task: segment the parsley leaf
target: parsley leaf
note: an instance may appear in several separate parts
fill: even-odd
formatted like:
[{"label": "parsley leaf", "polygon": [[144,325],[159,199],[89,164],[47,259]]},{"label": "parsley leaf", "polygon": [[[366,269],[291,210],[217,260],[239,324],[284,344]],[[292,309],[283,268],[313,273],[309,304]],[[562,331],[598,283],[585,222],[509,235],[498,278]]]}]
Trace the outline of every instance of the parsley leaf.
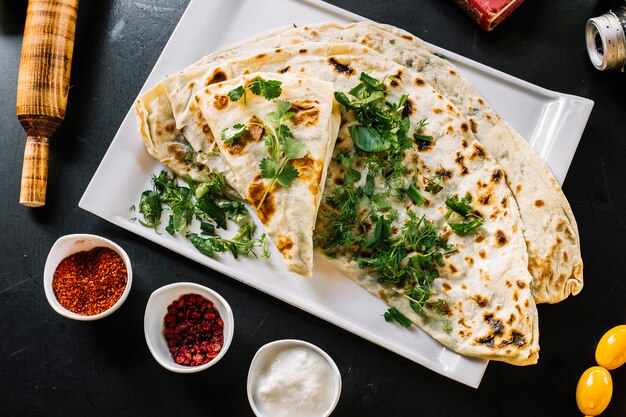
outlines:
[{"label": "parsley leaf", "polygon": [[263,178],[274,178],[277,174],[279,167],[280,163],[272,158],[266,157],[261,161],[260,165],[261,173]]},{"label": "parsley leaf", "polygon": [[166,170],[152,177],[153,189],[144,191],[140,200],[139,209],[146,221],[139,222],[146,227],[154,227],[158,226],[163,208],[167,209],[171,212],[168,223],[165,228],[167,232],[173,235],[189,227],[194,217],[200,221],[200,232],[211,237],[206,239],[195,234],[187,231],[186,235],[202,253],[211,254],[228,250],[236,257],[242,254],[247,254],[255,248],[260,246],[264,247],[265,239],[264,235],[259,239],[253,239],[254,223],[250,222],[242,227],[237,235],[231,239],[224,239],[218,236],[214,236],[216,227],[227,229],[227,218],[239,223],[248,217],[248,210],[242,201],[231,199],[225,192],[225,180],[221,174],[212,172],[203,176],[203,183],[197,184],[186,178],[188,187],[179,185],[176,175],[169,176]]},{"label": "parsley leaf", "polygon": [[258,96],[262,96],[267,100],[272,100],[278,97],[282,94],[282,82],[277,80],[266,80],[261,77],[255,77],[247,86],[240,86],[228,92],[229,99],[234,102],[238,101],[243,97],[246,103],[246,92],[249,91]]},{"label": "parsley leaf", "polygon": [[353,125],[349,127],[349,131],[355,146],[361,150],[367,152],[377,152],[388,149],[389,145],[375,128],[366,126],[359,126]]},{"label": "parsley leaf", "polygon": [[265,249],[265,244],[266,238],[264,234],[259,239],[255,239],[253,235],[256,227],[255,223],[251,221],[241,226],[236,235],[229,239],[223,238],[219,236],[209,236],[204,238],[195,233],[187,233],[186,237],[200,252],[208,256],[213,256],[215,252],[223,252],[230,251],[235,259],[241,256],[246,257],[251,253],[255,254],[253,249],[257,247],[261,247],[265,250],[263,256],[267,257],[267,252]]},{"label": "parsley leaf", "polygon": [[280,131],[282,139],[282,143],[281,144],[285,159],[290,160],[299,159],[304,157],[308,152],[307,148],[305,144],[295,139],[293,135],[289,129],[286,125],[281,125]]},{"label": "parsley leaf", "polygon": [[386,85],[383,80],[378,80],[363,72],[359,77],[360,82],[346,94],[340,91],[335,92],[335,99],[347,110],[352,112],[358,123],[348,128],[357,152],[375,153],[371,161],[378,164],[380,170],[384,170],[386,179],[400,177],[405,174],[406,168],[402,163],[404,151],[412,147],[415,143],[407,137],[410,126],[409,120],[404,111],[407,104],[408,96],[403,94],[397,103],[391,103],[385,100]]},{"label": "parsley leaf", "polygon": [[274,182],[278,182],[281,186],[290,187],[299,176],[299,170],[289,163],[289,161],[302,158],[306,155],[308,151],[306,145],[295,138],[289,127],[285,124],[295,113],[288,111],[292,106],[290,102],[282,100],[276,100],[278,110],[267,115],[270,122],[265,122],[269,132],[263,138],[270,156],[263,159],[260,164],[261,176],[270,181],[265,191],[256,208],[258,210],[262,205],[273,186]]},{"label": "parsley leaf", "polygon": [[233,102],[235,102],[241,99],[241,97],[245,94],[245,90],[244,86],[240,86],[228,92],[229,99]]},{"label": "parsley leaf", "polygon": [[299,175],[299,171],[295,167],[291,165],[286,165],[281,171],[280,173],[276,175],[276,180],[279,184],[283,186],[288,187],[297,179]]},{"label": "parsley leaf", "polygon": [[162,208],[161,201],[159,197],[159,194],[152,190],[147,190],[142,193],[139,204],[139,211],[143,216],[145,221],[139,220],[139,223],[146,227],[154,228],[159,225],[162,213]]},{"label": "parsley leaf", "polygon": [[248,130],[247,126],[243,124],[239,123],[229,128],[224,129],[221,134],[222,139],[226,145],[231,146],[235,141],[237,139],[244,135]]},{"label": "parsley leaf", "polygon": [[272,100],[280,96],[282,92],[281,82],[277,80],[266,80],[260,77],[256,77],[247,87],[252,93],[259,96],[263,96],[267,100]]}]

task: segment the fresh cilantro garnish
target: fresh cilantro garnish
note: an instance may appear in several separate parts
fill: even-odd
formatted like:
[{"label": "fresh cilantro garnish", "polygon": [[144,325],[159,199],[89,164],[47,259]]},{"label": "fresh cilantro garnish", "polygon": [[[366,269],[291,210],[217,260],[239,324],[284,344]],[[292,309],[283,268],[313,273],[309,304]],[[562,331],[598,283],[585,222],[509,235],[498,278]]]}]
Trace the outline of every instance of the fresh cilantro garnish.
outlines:
[{"label": "fresh cilantro garnish", "polygon": [[416,214],[410,210],[406,212],[410,218],[405,224],[401,234],[388,240],[387,244],[380,248],[368,257],[362,257],[358,259],[359,266],[369,268],[378,273],[378,282],[385,283],[424,285],[429,284],[437,276],[436,265],[443,264],[443,256],[455,252],[457,249],[447,243],[447,239],[440,237],[437,228],[423,216],[418,218]]},{"label": "fresh cilantro garnish", "polygon": [[229,146],[233,145],[236,139],[237,139],[244,135],[248,130],[247,126],[243,124],[239,123],[229,128],[224,129],[221,134],[221,137],[224,143]]},{"label": "fresh cilantro garnish", "polygon": [[262,205],[276,181],[282,186],[289,187],[299,176],[299,172],[294,166],[289,164],[290,161],[302,158],[306,155],[308,151],[305,144],[296,140],[286,122],[296,114],[288,110],[291,108],[291,103],[283,100],[276,100],[278,110],[267,115],[268,120],[265,124],[269,131],[264,136],[264,140],[270,156],[263,159],[260,164],[261,174],[263,178],[271,180],[265,191],[256,208],[258,210]]},{"label": "fresh cilantro garnish", "polygon": [[412,322],[398,310],[394,307],[390,307],[387,312],[384,313],[384,319],[388,322],[392,322],[396,321],[402,326],[407,328],[411,326]]},{"label": "fresh cilantro garnish", "polygon": [[246,90],[243,86],[238,86],[238,87],[228,92],[229,99],[234,102],[238,101],[245,94]]},{"label": "fresh cilantro garnish", "polygon": [[147,190],[142,193],[139,204],[139,211],[144,217],[145,221],[139,220],[139,223],[146,227],[154,228],[159,225],[162,213],[162,206],[159,194],[152,190]]},{"label": "fresh cilantro garnish", "polygon": [[258,239],[253,238],[256,226],[254,222],[250,221],[242,226],[240,228],[235,236],[229,239],[223,238],[219,236],[209,236],[204,238],[195,233],[187,233],[186,237],[200,252],[208,256],[213,256],[215,252],[223,252],[230,251],[235,259],[241,256],[246,257],[251,253],[256,255],[253,250],[257,247],[263,248],[263,256],[267,258],[268,254],[265,248],[266,238],[265,233]]},{"label": "fresh cilantro garnish", "polygon": [[272,100],[279,97],[282,93],[281,82],[277,80],[266,80],[260,77],[257,77],[247,86],[253,94],[257,95],[262,96],[267,100]]},{"label": "fresh cilantro garnish", "polygon": [[169,207],[171,213],[168,224],[165,229],[168,233],[173,234],[181,231],[191,223],[194,213],[194,205],[190,188],[178,185],[177,177],[168,177],[166,172],[162,171],[160,175],[153,178],[154,191],[158,193],[162,204]]},{"label": "fresh cilantro garnish", "polygon": [[[270,156],[262,159],[259,166],[262,178],[270,180],[263,195],[254,209],[259,210],[276,182],[285,187],[290,187],[299,176],[299,171],[288,162],[305,157],[308,151],[305,144],[296,140],[286,122],[296,114],[290,110],[292,105],[289,101],[281,100],[275,100],[278,109],[265,117],[255,114],[253,116],[261,122],[256,123],[264,129],[263,139]],[[232,101],[238,101],[243,97],[246,105],[246,94],[247,90],[256,95],[262,96],[267,100],[274,100],[282,94],[282,83],[277,80],[266,80],[260,77],[256,77],[246,86],[240,86],[227,93]],[[242,124],[237,124],[222,131],[222,140],[228,145],[232,145],[236,139],[245,133],[248,128]]]},{"label": "fresh cilantro garnish", "polygon": [[331,256],[338,251],[359,243],[362,239],[361,234],[357,229],[361,229],[361,220],[358,215],[358,206],[363,196],[363,191],[361,187],[354,187],[354,184],[345,184],[334,188],[331,194],[326,196],[325,201],[328,207],[320,211],[320,215],[327,223],[322,235],[316,236],[316,240],[324,251]]},{"label": "fresh cilantro garnish", "polygon": [[385,100],[385,93],[386,87],[385,83],[372,77],[365,73],[360,73],[360,83],[351,89],[348,93],[352,98],[342,92],[335,92],[335,99],[347,110],[352,111],[359,125],[353,125],[348,128],[356,149],[362,152],[373,153],[384,151],[388,153],[386,160],[401,160],[404,151],[412,146],[412,142],[406,135],[409,129],[409,119],[403,115],[408,96],[404,94],[397,103],[391,103]]},{"label": "fresh cilantro garnish", "polygon": [[445,203],[448,208],[445,218],[449,219],[454,212],[465,220],[472,218],[472,220],[463,222],[450,222],[448,223],[454,232],[458,234],[465,234],[473,232],[483,224],[483,219],[477,211],[471,206],[472,198],[470,194],[468,194],[460,200],[455,197],[450,196],[446,199]]},{"label": "fresh cilantro garnish", "polygon": [[255,77],[252,81],[245,86],[240,86],[228,92],[228,95],[231,101],[235,102],[239,100],[243,97],[246,102],[246,93],[249,91],[258,96],[262,96],[267,100],[272,100],[278,97],[282,94],[282,83],[277,80],[266,80],[261,77]]},{"label": "fresh cilantro garnish", "polygon": [[201,234],[210,235],[210,242],[203,243],[205,239],[195,233],[187,232],[186,235],[197,248],[202,248],[201,252],[206,254],[216,252],[231,251],[235,257],[242,254],[246,255],[256,247],[262,246],[265,240],[264,235],[259,239],[253,239],[254,224],[246,223],[235,237],[231,239],[223,239],[215,234],[216,226],[226,230],[228,218],[238,223],[248,218],[248,210],[242,201],[233,199],[226,194],[224,177],[218,173],[209,173],[203,178],[203,182],[198,184],[187,180],[188,187],[180,185],[176,176],[169,176],[165,170],[158,175],[152,177],[153,189],[144,191],[140,199],[139,210],[146,221],[138,220],[143,226],[156,228],[160,223],[161,214],[164,208],[168,209],[171,213],[165,230],[172,235],[189,228],[194,218],[200,221]]},{"label": "fresh cilantro garnish", "polygon": [[385,150],[389,148],[390,144],[375,128],[368,126],[363,126],[351,125],[349,129],[350,134],[356,147],[365,152],[377,152]]},{"label": "fresh cilantro garnish", "polygon": [[423,142],[430,143],[434,141],[434,139],[432,136],[423,134],[423,130],[424,128],[428,123],[427,124],[427,119],[423,119],[418,122],[416,126],[416,130],[413,136],[416,142]]}]

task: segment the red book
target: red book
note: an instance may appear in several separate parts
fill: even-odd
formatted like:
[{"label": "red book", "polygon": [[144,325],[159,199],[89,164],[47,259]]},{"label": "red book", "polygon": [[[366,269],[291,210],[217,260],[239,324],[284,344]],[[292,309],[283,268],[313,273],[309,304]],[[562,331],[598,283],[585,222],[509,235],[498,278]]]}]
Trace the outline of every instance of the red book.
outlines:
[{"label": "red book", "polygon": [[455,2],[469,14],[484,30],[488,31],[492,30],[514,10],[525,0],[455,0]]}]

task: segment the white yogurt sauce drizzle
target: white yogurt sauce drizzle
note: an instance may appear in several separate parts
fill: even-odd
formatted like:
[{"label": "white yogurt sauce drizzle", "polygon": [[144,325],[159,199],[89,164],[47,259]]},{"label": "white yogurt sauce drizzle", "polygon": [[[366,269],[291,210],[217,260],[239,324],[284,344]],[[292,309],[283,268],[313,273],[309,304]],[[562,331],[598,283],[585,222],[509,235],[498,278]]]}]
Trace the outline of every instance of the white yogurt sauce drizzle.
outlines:
[{"label": "white yogurt sauce drizzle", "polygon": [[333,374],[329,363],[318,353],[306,347],[292,347],[285,350],[276,355],[266,367],[265,371],[258,380],[253,394],[254,400],[263,415],[267,417],[321,417],[328,409],[333,398],[334,385]]}]

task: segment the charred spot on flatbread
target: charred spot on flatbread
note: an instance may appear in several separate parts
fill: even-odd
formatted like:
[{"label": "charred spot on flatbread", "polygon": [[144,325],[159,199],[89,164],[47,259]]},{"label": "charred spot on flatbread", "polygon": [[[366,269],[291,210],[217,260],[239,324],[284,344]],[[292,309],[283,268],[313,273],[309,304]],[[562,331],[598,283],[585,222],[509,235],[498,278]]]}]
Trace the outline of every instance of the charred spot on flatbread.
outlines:
[{"label": "charred spot on flatbread", "polygon": [[260,219],[263,224],[268,224],[275,212],[274,193],[279,185],[275,183],[271,190],[267,191],[267,194],[260,207],[258,207],[266,192],[267,186],[260,175],[258,175],[248,188],[248,199],[256,211]]},{"label": "charred spot on flatbread", "polygon": [[228,96],[226,95],[215,95],[213,104],[214,106],[217,110],[221,110],[225,109],[228,105],[230,100]]},{"label": "charred spot on flatbread", "polygon": [[429,151],[432,149],[433,145],[432,141],[425,141],[419,140],[417,141],[416,142],[418,151],[423,152]]},{"label": "charred spot on flatbread", "polygon": [[277,72],[281,74],[283,74],[287,73],[290,69],[291,67],[289,66],[287,66],[283,68],[278,70]]},{"label": "charred spot on flatbread", "polygon": [[309,185],[309,190],[313,196],[317,197],[319,190],[319,185],[321,181],[323,165],[323,161],[318,161],[314,160],[308,156],[290,161],[289,164],[295,167],[299,171],[298,179],[307,182]]},{"label": "charred spot on flatbread", "polygon": [[218,68],[216,69],[215,69],[211,76],[206,80],[205,85],[206,86],[217,83],[222,82],[227,80],[228,78],[225,72]]},{"label": "charred spot on flatbread", "polygon": [[488,302],[488,299],[485,297],[479,294],[477,294],[472,297],[472,298],[476,303],[479,307],[483,308],[487,306]]},{"label": "charred spot on flatbread", "polygon": [[495,170],[494,170],[491,176],[491,180],[496,183],[497,183],[501,180],[504,175],[502,171],[503,170],[497,169]]},{"label": "charred spot on flatbread", "polygon": [[439,168],[435,171],[436,175],[437,175],[444,180],[446,180],[452,178],[452,173],[451,171],[444,168]]},{"label": "charred spot on flatbread", "polygon": [[509,240],[506,234],[501,230],[497,230],[495,234],[495,239],[498,245],[501,247],[507,244]]},{"label": "charred spot on flatbread", "polygon": [[288,110],[295,114],[291,120],[297,126],[302,125],[306,127],[315,125],[319,122],[320,111],[318,106],[319,102],[316,100],[310,100],[301,100],[293,101],[290,109]]},{"label": "charred spot on flatbread", "polygon": [[261,121],[255,116],[252,116],[247,126],[247,130],[242,136],[238,138],[230,145],[225,145],[226,149],[230,155],[238,155],[242,153],[250,142],[258,142],[262,139],[265,129],[260,125]]},{"label": "charred spot on flatbread", "polygon": [[289,251],[293,248],[294,244],[293,240],[288,236],[281,234],[278,235],[277,244],[277,248],[280,252],[284,254]]},{"label": "charred spot on flatbread", "polygon": [[488,193],[481,195],[478,199],[479,203],[483,205],[488,205],[492,195],[489,191]]},{"label": "charred spot on flatbread", "polygon": [[495,348],[495,338],[503,333],[503,325],[501,320],[497,318],[496,319],[492,313],[484,313],[483,318],[484,322],[488,324],[491,330],[488,334],[480,338],[475,339],[477,343],[482,344],[490,348]]},{"label": "charred spot on flatbread", "polygon": [[333,57],[329,57],[328,61],[335,69],[338,72],[345,75],[349,75],[350,76],[355,74],[355,70],[352,68],[347,64],[343,64]]},{"label": "charred spot on flatbread", "polygon": [[473,151],[470,157],[471,160],[477,159],[477,158],[481,159],[486,157],[486,152],[484,147],[476,142],[472,143]]},{"label": "charred spot on flatbread", "polygon": [[416,79],[415,77],[414,83],[419,87],[425,86],[426,85],[426,81],[423,79],[419,77],[417,77]]},{"label": "charred spot on flatbread", "polygon": [[406,118],[410,116],[414,113],[415,113],[415,108],[413,102],[411,101],[412,100],[407,98],[404,107],[402,111],[402,117]]},{"label": "charred spot on flatbread", "polygon": [[474,119],[470,118],[469,121],[471,129],[471,131],[475,134],[476,134],[478,130],[478,126]]}]

